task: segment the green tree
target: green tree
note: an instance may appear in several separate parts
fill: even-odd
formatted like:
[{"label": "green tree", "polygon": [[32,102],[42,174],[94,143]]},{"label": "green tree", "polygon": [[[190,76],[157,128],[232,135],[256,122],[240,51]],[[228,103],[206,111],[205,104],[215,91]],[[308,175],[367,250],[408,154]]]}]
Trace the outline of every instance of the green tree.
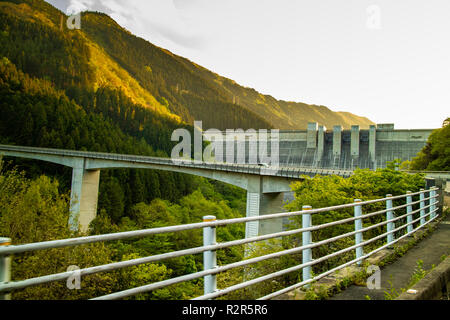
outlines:
[{"label": "green tree", "polygon": [[[317,176],[313,178],[305,177],[303,181],[293,183],[291,187],[295,194],[295,199],[285,207],[290,211],[300,211],[304,205],[309,205],[315,208],[319,208],[351,203],[356,199],[367,200],[383,198],[388,194],[397,195],[404,194],[408,191],[415,192],[424,187],[425,182],[422,174],[409,174],[393,169],[395,165],[390,168],[380,169],[373,171],[366,169],[355,170],[353,175],[347,179],[337,176]],[[347,218],[354,217],[353,208],[334,210],[312,215],[312,225],[318,225]],[[312,241],[316,242],[354,230],[354,225],[346,223],[334,226],[330,228],[325,228],[312,232]],[[354,240],[350,238],[344,238],[336,242],[313,249],[313,258],[320,257],[352,245]],[[314,272],[318,273],[340,263],[348,261],[353,255],[353,251],[327,261],[313,267]],[[383,201],[363,206],[364,212],[374,212],[386,208]],[[364,219],[364,226],[381,222],[383,218],[380,214]],[[364,237],[368,239],[385,231],[382,226],[365,232]],[[297,229],[302,227],[302,216],[296,216],[291,219],[291,228]],[[364,247],[368,250],[379,245],[381,240]],[[301,241],[300,237],[291,237],[292,242],[299,244]],[[406,212],[404,208],[395,211],[395,215],[400,215]],[[394,200],[394,205],[404,204],[404,200]]]},{"label": "green tree", "polygon": [[124,194],[121,186],[117,178],[113,177],[109,177],[102,183],[99,191],[100,195],[99,200],[99,208],[104,209],[112,219],[114,221],[118,222],[124,214]]},{"label": "green tree", "polygon": [[412,161],[410,168],[413,170],[450,171],[450,126],[449,124],[450,118],[447,118],[442,128],[434,130],[429,137],[426,145],[425,146]]},{"label": "green tree", "polygon": [[[33,180],[29,180],[15,170],[9,171],[1,170],[2,164],[0,163],[0,235],[12,238],[12,244],[18,244],[67,238],[78,235],[69,231],[68,226],[69,203],[67,195],[60,195],[58,191],[58,182],[47,177],[43,176]],[[11,269],[13,281],[22,280],[54,273],[65,272],[69,266],[75,265],[81,268],[110,263],[112,252],[103,242],[75,247],[43,250],[18,254],[13,256]],[[12,299],[84,299],[109,293],[114,289],[116,281],[109,273],[82,276],[81,283],[82,290],[68,290],[65,280],[31,287],[13,292]]]}]

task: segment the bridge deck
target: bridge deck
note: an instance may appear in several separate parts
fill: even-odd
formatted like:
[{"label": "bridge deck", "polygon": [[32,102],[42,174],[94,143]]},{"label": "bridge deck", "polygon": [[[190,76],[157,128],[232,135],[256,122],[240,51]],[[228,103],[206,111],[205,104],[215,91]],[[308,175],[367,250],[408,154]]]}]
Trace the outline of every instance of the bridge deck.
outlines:
[{"label": "bridge deck", "polygon": [[82,158],[94,160],[103,160],[119,162],[126,162],[131,167],[141,164],[151,164],[165,166],[204,169],[209,170],[251,174],[263,176],[269,176],[293,178],[297,178],[301,175],[331,175],[350,176],[353,171],[351,170],[314,168],[308,167],[281,167],[277,166],[265,167],[253,164],[237,164],[218,162],[207,162],[191,160],[185,160],[146,156],[82,151],[20,146],[0,145],[0,155],[21,156],[28,154],[28,158],[33,158],[33,155],[42,155],[66,158]]}]

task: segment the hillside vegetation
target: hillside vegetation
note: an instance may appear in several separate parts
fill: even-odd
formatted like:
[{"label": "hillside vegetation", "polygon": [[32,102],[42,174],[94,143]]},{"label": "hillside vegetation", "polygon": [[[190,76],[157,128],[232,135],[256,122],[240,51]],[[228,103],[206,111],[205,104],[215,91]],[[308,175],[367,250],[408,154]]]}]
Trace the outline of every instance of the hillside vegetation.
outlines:
[{"label": "hillside vegetation", "polygon": [[[326,107],[293,102],[279,101],[268,95],[262,95],[253,89],[242,87],[233,81],[220,76],[186,59],[154,45],[130,33],[105,14],[93,12],[87,12],[82,15],[82,30],[68,30],[62,22],[67,18],[58,10],[42,0],[0,1],[0,11],[2,15],[5,50],[0,53],[7,57],[22,70],[34,76],[48,76],[61,88],[72,86],[96,90],[99,86],[107,86],[123,91],[134,103],[138,103],[159,113],[192,124],[193,120],[202,120],[205,128],[254,128],[305,129],[308,121],[316,121],[330,128],[336,124],[341,124],[347,129],[353,124],[359,124],[363,129],[372,123],[369,119],[342,112],[334,112]],[[29,30],[36,35],[31,38]]]},{"label": "hillside vegetation", "polygon": [[447,171],[450,171],[450,118],[447,118],[444,122],[443,127],[433,131],[429,137],[425,146],[411,162],[410,167],[413,170]]},{"label": "hillside vegetation", "polygon": [[[334,112],[324,106],[318,106],[301,103],[280,101],[268,95],[262,95],[253,89],[244,87],[229,79],[220,76],[182,57],[175,55],[125,31],[106,15],[97,13],[86,13],[83,20],[85,23],[83,29],[91,38],[102,45],[104,49],[141,82],[152,94],[162,96],[167,100],[172,111],[182,116],[184,120],[194,119],[205,121],[205,127],[230,128],[222,125],[216,125],[216,121],[209,121],[205,119],[205,113],[210,113],[219,109],[222,117],[227,118],[227,109],[240,110],[248,110],[251,120],[255,121],[255,116],[268,122],[271,127],[282,129],[305,129],[309,121],[315,121],[330,127],[337,124],[342,124],[347,129],[353,124],[359,124],[363,129],[374,123],[368,119],[345,112]],[[252,128],[260,128],[257,121]],[[247,123],[243,123],[241,127],[248,127]]]},{"label": "hillside vegetation", "polygon": [[[0,234],[11,238],[13,244],[37,242],[80,236],[80,234],[71,232],[67,226],[69,195],[59,193],[58,181],[44,176],[28,179],[16,170],[5,170],[0,160]],[[92,244],[65,248],[44,250],[14,255],[12,261],[12,280],[16,281],[56,273],[65,272],[70,265],[84,268],[158,254],[202,245],[202,229],[175,233],[157,235],[143,238]],[[187,256],[125,268],[110,272],[82,276],[80,290],[68,290],[65,280],[13,291],[12,299],[87,299],[202,270],[202,254]],[[239,218],[240,212],[230,207],[222,195],[216,192],[211,184],[204,182],[201,189],[179,199],[179,203],[156,199],[147,204],[142,202],[132,206],[129,211],[131,216],[123,218],[117,223],[102,209],[92,225],[91,235],[197,222],[201,221],[203,215],[214,214],[220,219]],[[188,299],[203,294],[203,278],[131,297],[131,299]],[[225,229],[221,228],[217,233],[217,241],[230,241],[244,236],[244,225],[235,225]],[[222,264],[230,263],[242,259],[243,248],[229,248],[218,253],[218,262]]]},{"label": "hillside vegetation", "polygon": [[[273,128],[269,115],[260,116],[248,108],[232,101],[235,94],[230,94],[230,89],[243,91],[238,95],[252,97],[240,101],[270,101],[252,90],[243,88],[199,66],[173,54],[129,33],[105,14],[95,13],[83,13],[81,30],[68,30],[65,26],[65,15],[43,0],[0,1],[0,135],[0,143],[44,147],[159,156],[169,156],[175,143],[170,140],[173,130],[183,127],[192,131],[192,120],[204,120],[203,128]],[[103,170],[100,187],[99,207],[106,210],[116,220],[126,215],[132,204],[159,198],[175,201],[192,192],[201,184],[198,178],[181,174],[148,170]],[[70,189],[71,169],[51,164],[19,159],[14,159],[13,164],[26,171],[29,177],[36,177],[43,173],[59,178],[61,192],[66,192]],[[304,107],[305,115],[311,113]]]}]

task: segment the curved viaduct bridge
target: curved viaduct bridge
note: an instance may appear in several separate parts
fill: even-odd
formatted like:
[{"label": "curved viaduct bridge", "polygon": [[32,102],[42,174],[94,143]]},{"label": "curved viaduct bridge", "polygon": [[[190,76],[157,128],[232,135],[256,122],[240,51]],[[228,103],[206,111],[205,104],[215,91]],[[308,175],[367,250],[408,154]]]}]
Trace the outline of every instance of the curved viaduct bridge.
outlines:
[{"label": "curved viaduct bridge", "polygon": [[[286,167],[275,168],[268,168],[255,165],[220,163],[213,163],[142,156],[67,150],[7,145],[0,145],[0,155],[33,159],[55,163],[73,168],[72,177],[69,227],[73,230],[87,231],[89,224],[96,216],[100,175],[100,169],[123,168],[150,169],[171,171],[195,175],[217,180],[234,185],[247,190],[247,203],[246,216],[253,216],[262,215],[276,212],[282,212],[286,193],[290,192],[290,182],[301,179],[301,175],[313,176],[318,174],[327,175],[335,174],[346,177],[353,173],[349,170],[340,170]],[[246,237],[276,232],[282,229],[282,218],[272,220],[261,220],[261,222],[248,222],[246,226]]]}]

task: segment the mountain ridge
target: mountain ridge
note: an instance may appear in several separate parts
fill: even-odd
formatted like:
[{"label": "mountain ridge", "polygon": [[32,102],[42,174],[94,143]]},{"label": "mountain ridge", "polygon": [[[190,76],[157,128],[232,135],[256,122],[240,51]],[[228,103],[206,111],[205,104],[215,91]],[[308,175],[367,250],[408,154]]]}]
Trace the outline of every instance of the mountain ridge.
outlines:
[{"label": "mountain ridge", "polygon": [[[68,17],[62,12],[43,0],[0,0],[0,11],[27,21],[39,28],[51,27],[52,37],[58,38],[62,45],[61,54],[69,55],[67,68],[59,66],[58,72],[48,66],[29,66],[38,61],[23,64],[24,71],[39,77],[50,77],[63,89],[73,86],[95,90],[104,85],[122,91],[131,101],[176,121],[192,125],[194,120],[203,120],[203,129],[250,128],[305,129],[308,122],[317,122],[328,127],[340,124],[346,129],[355,123],[365,128],[374,123],[365,117],[361,117],[348,112],[332,111],[328,107],[278,100],[271,96],[262,94],[252,88],[241,86],[233,80],[223,77],[188,59],[175,54],[131,33],[106,14],[99,12],[81,12],[81,30],[68,30],[62,22]],[[33,42],[26,35],[22,35],[23,42]],[[13,57],[5,55],[20,67],[20,63]],[[54,54],[53,58],[58,59],[58,55]]]},{"label": "mountain ridge", "polygon": [[[333,111],[324,106],[310,105],[304,103],[278,100],[269,95],[264,95],[251,88],[242,86],[231,79],[223,77],[216,73],[186,58],[173,53],[166,49],[159,47],[140,37],[134,35],[119,25],[112,18],[105,14],[94,12],[88,12],[84,15],[101,15],[105,18],[113,22],[117,30],[121,31],[123,29],[128,36],[136,38],[137,40],[160,50],[171,58],[183,64],[191,73],[201,77],[206,80],[211,88],[220,92],[219,96],[232,103],[259,115],[265,119],[271,119],[270,123],[274,128],[285,129],[302,129],[306,128],[308,122],[315,121],[330,127],[333,125],[341,124],[345,128],[350,128],[351,125],[358,124],[363,128],[368,128],[368,126],[374,123],[365,117],[358,116],[346,111]],[[261,98],[269,101],[269,105],[262,103],[259,105],[254,102]],[[325,108],[325,116],[321,116],[317,108],[321,109]],[[88,28],[87,33],[95,38],[94,34]],[[288,113],[293,110],[295,117]],[[174,85],[171,91],[172,95],[177,89],[173,89]],[[252,94],[252,99],[245,98]],[[243,101],[243,103],[236,103],[236,101]],[[297,121],[293,121],[292,118],[297,118]],[[188,89],[182,92],[190,92]],[[126,67],[126,62],[122,66]],[[197,117],[196,120],[202,120]]]}]

